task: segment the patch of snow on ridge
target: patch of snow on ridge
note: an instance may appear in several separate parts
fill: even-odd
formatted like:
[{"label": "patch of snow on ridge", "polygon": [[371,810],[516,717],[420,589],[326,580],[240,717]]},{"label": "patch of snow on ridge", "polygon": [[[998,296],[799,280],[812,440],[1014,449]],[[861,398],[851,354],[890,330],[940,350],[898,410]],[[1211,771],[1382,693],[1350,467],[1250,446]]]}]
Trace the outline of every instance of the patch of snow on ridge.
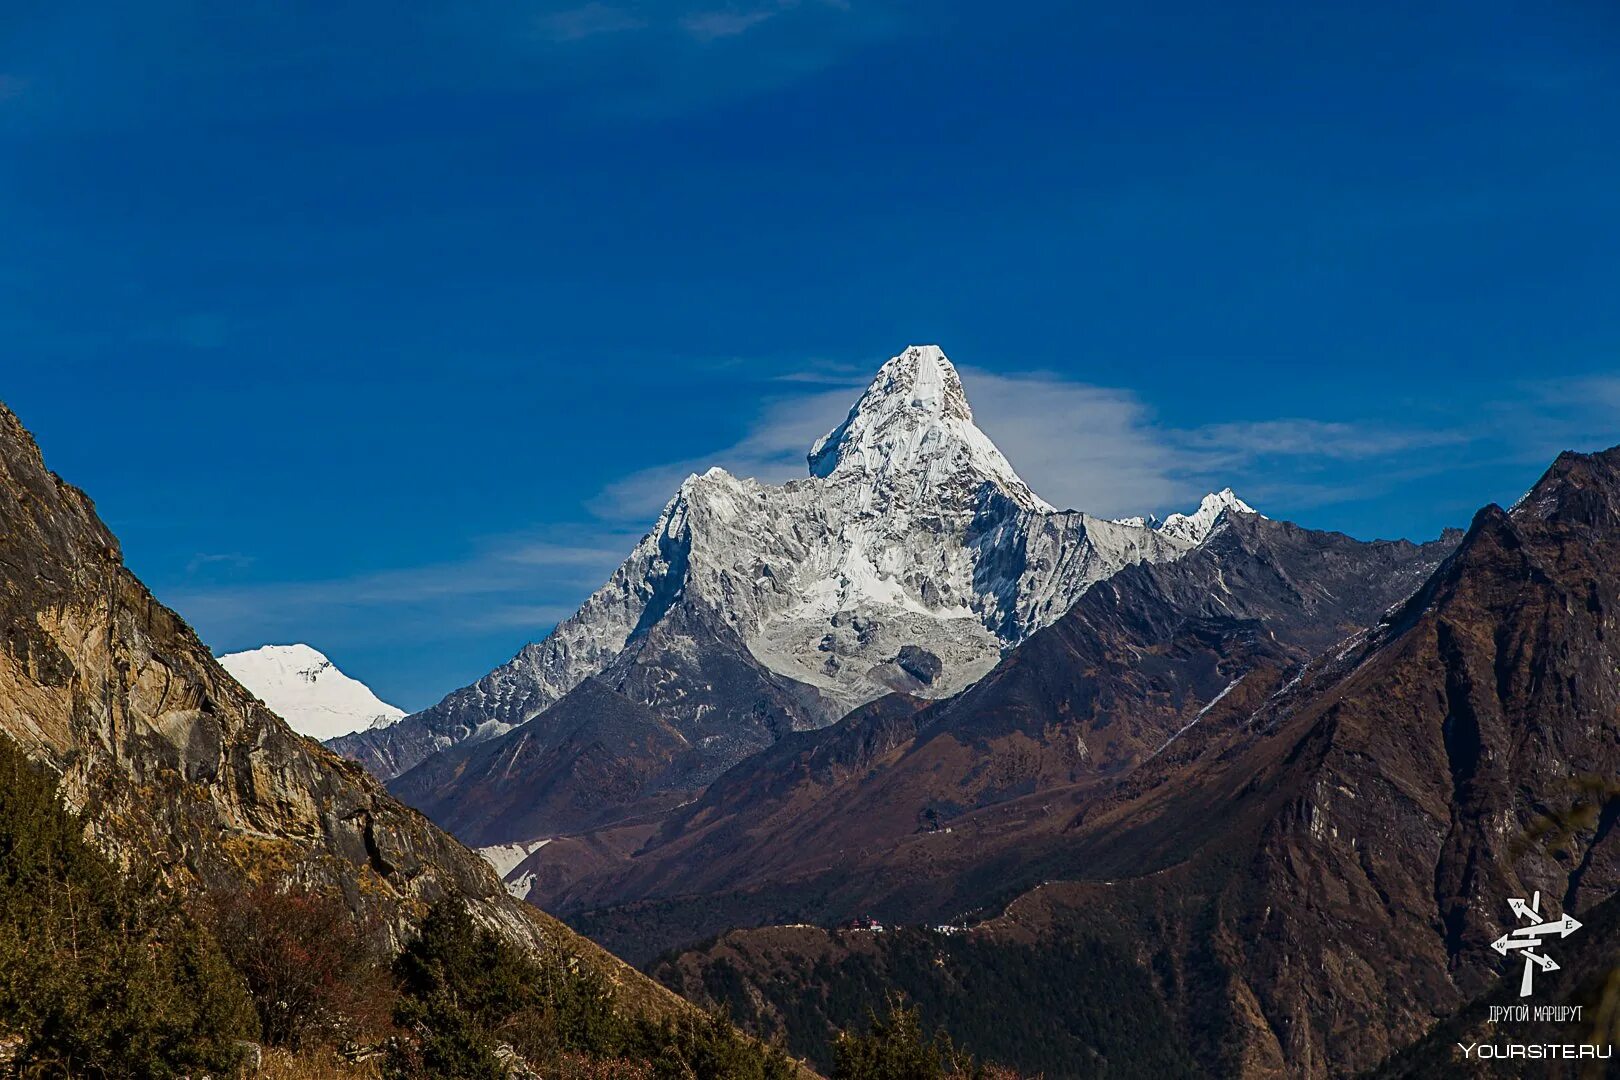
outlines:
[{"label": "patch of snow on ridge", "polygon": [[1217,705],[1237,686],[1241,683],[1244,676],[1239,676],[1219,692],[1194,715],[1192,719],[1182,726],[1144,760],[1150,762],[1195,725]]},{"label": "patch of snow on ridge", "polygon": [[404,711],[379,699],[368,686],[343,673],[321,652],[306,644],[274,645],[219,656],[219,662],[235,678],[301,734],[323,740],[356,731],[390,726],[405,715]]}]

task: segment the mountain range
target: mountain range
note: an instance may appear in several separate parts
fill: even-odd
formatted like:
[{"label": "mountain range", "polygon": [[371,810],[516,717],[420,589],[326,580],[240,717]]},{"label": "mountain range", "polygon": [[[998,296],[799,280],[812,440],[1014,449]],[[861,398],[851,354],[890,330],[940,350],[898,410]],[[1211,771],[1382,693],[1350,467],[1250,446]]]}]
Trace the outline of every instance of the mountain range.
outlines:
[{"label": "mountain range", "polygon": [[[893,696],[857,710],[830,728],[790,737],[732,770],[669,818],[617,867],[596,866],[579,882],[562,871],[571,838],[525,869],[538,872],[535,900],[567,910],[660,900],[667,908],[718,911],[729,925],[781,921],[839,922],[864,912],[912,922],[942,922],[995,896],[1053,875],[1072,816],[1112,782],[1158,760],[1175,760],[1228,717],[1262,703],[1316,654],[1353,634],[1413,591],[1455,546],[1456,535],[1419,546],[1402,541],[1368,543],[1237,513],[1181,560],[1133,566],[1087,592],[1060,620],[1028,639],[968,691],[935,703]],[[603,938],[641,960],[687,937],[726,928],[716,923],[658,933],[659,920],[637,917],[634,938]]]},{"label": "mountain range", "polygon": [[[827,929],[738,929],[660,961],[654,970],[676,990],[726,1003],[759,1031],[780,1033],[808,1053],[847,1009],[864,1007],[877,984],[932,1003],[939,1021],[980,1033],[983,1052],[1055,1076],[1090,1073],[1055,1029],[997,1023],[1007,1007],[961,991],[1021,955],[1090,957],[1049,975],[1083,982],[1117,966],[1166,1010],[1165,1031],[1191,1051],[1190,1075],[1330,1076],[1366,1071],[1452,1016],[1459,1030],[1484,1026],[1470,1006],[1505,970],[1489,943],[1516,924],[1507,900],[1539,892],[1563,912],[1585,913],[1620,892],[1620,853],[1612,826],[1620,817],[1620,664],[1615,619],[1620,607],[1620,449],[1593,455],[1565,454],[1512,511],[1489,506],[1411,595],[1305,663],[1276,665],[1242,648],[1241,670],[1179,728],[1153,727],[1147,746],[1170,730],[1172,739],[1104,783],[1060,785],[949,817],[951,834],[866,835],[855,867],[825,862],[827,837],[878,817],[883,800],[906,796],[906,759],[954,729],[1007,730],[1006,696],[995,687],[1020,669],[1018,650],[987,684],[942,707],[940,736],[915,719],[830,776],[802,822],[783,812],[760,834],[737,833],[724,812],[728,790],[770,782],[734,773],[704,797],[717,807],[692,813],[629,860],[628,896],[657,896],[572,920],[605,941],[667,943],[713,931],[700,913],[724,907],[734,927],[786,918],[793,905],[820,921],[859,902],[891,920],[931,919],[953,905],[971,906],[960,933],[919,942],[915,933],[877,937]],[[1095,1025],[1097,1007],[1035,995],[1020,1007]],[[816,784],[816,746],[777,775],[778,787]],[[704,832],[730,829],[720,880],[705,868]],[[1600,971],[1620,964],[1610,937],[1582,966]],[[753,868],[791,850],[786,873]],[[668,844],[693,846],[689,860],[659,857]],[[1041,703],[1049,721],[1064,717],[1061,700]],[[573,885],[608,897],[624,886]],[[1431,1044],[1425,1061],[1447,1058]]]},{"label": "mountain range", "polygon": [[1053,507],[1031,489],[976,424],[958,373],[935,346],[913,346],[886,362],[843,421],[808,450],[806,476],[776,486],[714,470],[689,477],[611,579],[547,636],[428,710],[329,743],[496,864],[509,892],[544,907],[692,1001],[725,1007],[750,1029],[826,1066],[833,1038],[898,991],[982,1056],[1045,1075],[1338,1076],[1439,1053],[1422,1040],[1442,1024],[1461,1025],[1499,977],[1507,898],[1542,892],[1563,912],[1588,912],[1620,892],[1614,825],[1620,818],[1620,625],[1620,452],[1562,455],[1524,499],[1427,542],[1360,540],[1264,517],[1226,488],[1185,514],[1114,519]]}]

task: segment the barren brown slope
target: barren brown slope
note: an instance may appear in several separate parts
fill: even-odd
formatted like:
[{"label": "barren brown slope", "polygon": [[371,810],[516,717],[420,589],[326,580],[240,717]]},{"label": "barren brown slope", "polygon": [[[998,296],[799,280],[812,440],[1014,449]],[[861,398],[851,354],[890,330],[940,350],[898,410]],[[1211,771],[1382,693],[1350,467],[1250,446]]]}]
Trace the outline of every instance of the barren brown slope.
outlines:
[{"label": "barren brown slope", "polygon": [[297,734],[225,673],[182,619],[158,602],[123,564],[119,546],[85,495],[47,470],[33,440],[11,412],[0,405],[0,730],[61,775],[64,794],[85,817],[94,840],[126,865],[154,865],[180,886],[228,887],[255,880],[287,880],[340,894],[396,945],[431,901],[448,893],[465,897],[477,916],[529,950],[569,950],[609,974],[632,1006],[662,1011],[683,1007],[679,1000],[537,909],[509,898],[488,865],[419,815],[388,796],[363,770]]},{"label": "barren brown slope", "polygon": [[[1620,449],[1593,455],[1564,454],[1515,511],[1481,510],[1458,550],[1414,597],[1365,636],[1330,652],[1243,722],[1199,729],[1070,818],[1061,875],[1073,879],[1032,889],[979,931],[988,941],[1070,943],[1100,938],[1128,952],[1154,984],[1202,1066],[1220,1076],[1344,1076],[1373,1066],[1492,985],[1504,963],[1488,946],[1510,921],[1505,899],[1538,890],[1559,909],[1582,913],[1620,891],[1620,801],[1601,793],[1583,825],[1555,844],[1524,844],[1543,816],[1578,801],[1586,780],[1620,775]],[[766,978],[735,962],[741,951],[733,934],[723,980],[712,973],[706,948],[660,968],[671,983],[753,1006],[763,1027],[776,1014],[789,1031],[825,1022],[770,988],[803,966],[777,956]],[[829,1001],[860,982],[858,965],[837,972]],[[913,972],[919,997],[937,991],[935,972]]]}]

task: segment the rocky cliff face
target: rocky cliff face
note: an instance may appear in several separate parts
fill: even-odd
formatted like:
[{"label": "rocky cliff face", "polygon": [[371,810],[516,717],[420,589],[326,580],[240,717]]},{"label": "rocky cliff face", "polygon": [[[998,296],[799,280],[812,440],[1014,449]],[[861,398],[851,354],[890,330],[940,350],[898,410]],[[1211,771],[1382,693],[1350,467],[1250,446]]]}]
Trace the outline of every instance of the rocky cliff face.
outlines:
[{"label": "rocky cliff face", "polygon": [[[551,634],[481,680],[385,731],[358,733],[331,744],[387,779],[456,744],[494,738],[539,716],[587,677],[601,676],[652,630],[685,611],[694,632],[667,634],[664,655],[693,657],[725,638],[772,677],[799,686],[793,727],[820,726],[863,703],[895,690],[935,699],[956,692],[990,670],[1005,649],[1060,616],[1088,586],[1135,562],[1171,560],[1198,543],[1196,514],[1167,529],[1055,510],[1033,493],[974,422],[959,377],[939,348],[919,345],[887,361],[844,422],[811,448],[809,477],[775,487],[714,470],[688,478],[650,531],[606,585]],[[684,685],[690,709],[724,714],[729,704],[704,699],[702,685]],[[1205,508],[1249,509],[1227,492]],[[736,762],[716,752],[718,768]],[[735,744],[758,747],[748,736]]]},{"label": "rocky cliff face", "polygon": [[[1563,454],[1526,499],[1509,514],[1490,506],[1479,513],[1458,552],[1411,601],[1354,647],[1326,657],[1320,672],[1255,715],[1253,726],[1292,747],[1292,758],[1257,775],[1287,797],[1267,820],[1256,855],[1264,892],[1247,925],[1262,936],[1243,963],[1283,1060],[1318,1073],[1371,1064],[1486,988],[1504,963],[1489,947],[1511,918],[1506,898],[1540,891],[1565,911],[1582,912],[1620,890],[1620,845],[1613,830],[1620,802],[1602,783],[1620,775],[1620,490],[1620,449],[1594,455]],[[1590,821],[1553,844],[1540,840],[1543,817],[1590,798],[1597,791]],[[1353,1012],[1367,1028],[1352,1038],[1345,1028]]]},{"label": "rocky cliff face", "polygon": [[[1556,911],[1583,914],[1620,891],[1620,801],[1613,782],[1620,764],[1620,449],[1593,455],[1564,454],[1519,506],[1482,509],[1456,550],[1413,595],[1366,631],[1332,647],[1258,699],[1233,705],[1236,689],[1165,749],[1111,784],[1047,802],[1054,825],[1044,846],[1026,829],[1016,865],[1043,878],[974,932],[991,950],[1101,938],[1125,945],[1154,984],[1203,1067],[1220,1076],[1334,1076],[1369,1069],[1495,984],[1508,964],[1489,944],[1515,923],[1506,900],[1539,891]],[[773,983],[790,965],[756,979],[731,940],[725,978],[711,970],[711,948],[687,956],[664,972],[675,985],[733,987],[728,996],[771,1026]],[[909,992],[926,999],[954,976],[920,969]],[[858,965],[833,978],[859,979]],[[1550,815],[1570,824],[1549,831]]]},{"label": "rocky cliff face", "polygon": [[296,733],[225,672],[180,617],[159,603],[122,563],[120,549],[84,494],[48,472],[32,439],[11,412],[0,405],[0,731],[61,776],[63,788],[97,843],[127,865],[155,866],[180,887],[232,887],[251,880],[285,880],[339,893],[388,943],[396,945],[431,900],[448,893],[466,897],[478,917],[531,950],[573,950],[620,982],[630,1000],[670,1008],[675,1000],[538,910],[510,899],[488,866],[417,813],[399,804],[360,768]]}]

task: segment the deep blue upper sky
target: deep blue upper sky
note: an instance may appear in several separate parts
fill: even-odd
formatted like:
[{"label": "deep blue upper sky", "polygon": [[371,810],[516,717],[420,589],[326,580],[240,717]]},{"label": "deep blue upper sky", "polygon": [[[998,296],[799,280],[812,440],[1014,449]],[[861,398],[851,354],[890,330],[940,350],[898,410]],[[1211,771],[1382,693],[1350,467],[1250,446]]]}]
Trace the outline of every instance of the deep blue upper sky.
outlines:
[{"label": "deep blue upper sky", "polygon": [[864,376],[908,342],[939,342],[964,369],[985,429],[1048,498],[1109,514],[1176,509],[1227,483],[1269,514],[1366,536],[1429,536],[1523,490],[1558,449],[1620,443],[1620,16],[1614,3],[970,4],[897,0],[574,1],[440,5],[273,3],[7,6],[0,27],[0,394],[38,434],[51,465],[93,495],[137,571],[218,649],[306,639],[405,708],[421,707],[509,656],[597,585],[687,468],[714,462],[779,478],[853,399]]}]

